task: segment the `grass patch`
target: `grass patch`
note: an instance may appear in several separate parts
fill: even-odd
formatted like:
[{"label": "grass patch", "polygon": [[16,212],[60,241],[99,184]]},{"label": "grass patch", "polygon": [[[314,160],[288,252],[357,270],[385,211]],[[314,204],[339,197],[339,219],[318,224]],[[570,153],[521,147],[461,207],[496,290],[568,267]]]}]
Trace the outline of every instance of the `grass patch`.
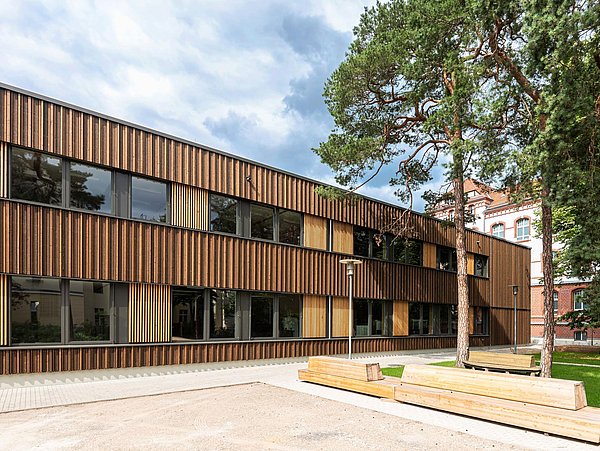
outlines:
[{"label": "grass patch", "polygon": [[[556,352],[556,350],[553,354],[553,362],[572,363],[595,365],[600,366],[600,353],[592,353],[568,352]],[[540,353],[535,354],[536,361],[540,361]]]},{"label": "grass patch", "polygon": [[[587,401],[589,406],[600,407],[600,368],[584,367],[559,364],[553,365],[552,374],[554,378],[583,381],[585,386]],[[387,376],[401,377],[405,366],[392,367],[382,368],[382,373]],[[438,362],[431,364],[436,366],[453,367],[456,361],[451,361]]]}]

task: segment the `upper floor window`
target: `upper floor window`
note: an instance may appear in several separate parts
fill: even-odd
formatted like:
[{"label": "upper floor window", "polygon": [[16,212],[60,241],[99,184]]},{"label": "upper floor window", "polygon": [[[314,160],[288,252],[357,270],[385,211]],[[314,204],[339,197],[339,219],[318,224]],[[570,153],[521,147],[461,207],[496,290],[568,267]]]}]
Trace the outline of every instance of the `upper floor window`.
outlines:
[{"label": "upper floor window", "polygon": [[437,251],[437,269],[456,272],[457,268],[457,259],[456,250],[448,247],[438,246]]},{"label": "upper floor window", "polygon": [[210,230],[220,232],[235,234],[237,233],[238,201],[236,199],[224,196],[214,194],[210,194]]},{"label": "upper floor window", "polygon": [[578,289],[573,292],[573,300],[574,310],[584,310],[588,307],[584,301],[584,290],[582,289]]},{"label": "upper floor window", "polygon": [[278,242],[296,245],[301,245],[301,233],[302,215],[296,212],[285,210],[280,210],[278,213],[278,224],[279,226],[278,231],[279,237]]},{"label": "upper floor window", "polygon": [[112,171],[84,164],[76,163],[71,163],[69,172],[70,178],[70,205],[71,207],[107,213],[112,213]]},{"label": "upper floor window", "polygon": [[250,236],[253,238],[257,238],[269,240],[274,240],[274,215],[275,211],[273,207],[268,207],[255,204],[252,204],[250,210],[250,217],[251,231]]},{"label": "upper floor window", "polygon": [[505,238],[505,228],[504,224],[500,223],[498,224],[494,224],[491,229],[492,233],[492,237],[493,236],[501,238]]},{"label": "upper floor window", "polygon": [[522,218],[516,221],[516,239],[519,240],[526,240],[530,238],[530,220],[527,218]]},{"label": "upper floor window", "polygon": [[482,277],[488,277],[488,257],[486,256],[475,254],[474,259],[474,275]]},{"label": "upper floor window", "polygon": [[401,263],[409,264],[418,266],[422,265],[422,243],[419,241],[408,239],[396,238],[392,244],[393,261]]},{"label": "upper floor window", "polygon": [[167,184],[141,177],[131,176],[131,217],[152,221],[163,222],[167,222]]},{"label": "upper floor window", "polygon": [[369,229],[360,227],[354,227],[354,254],[358,256],[371,257],[371,242],[373,231]]},{"label": "upper floor window", "polygon": [[11,157],[11,198],[18,199],[54,205],[62,205],[62,188],[63,166],[61,158],[54,157],[41,153],[13,147]]},{"label": "upper floor window", "polygon": [[554,291],[553,294],[553,307],[554,313],[558,313],[558,292]]}]

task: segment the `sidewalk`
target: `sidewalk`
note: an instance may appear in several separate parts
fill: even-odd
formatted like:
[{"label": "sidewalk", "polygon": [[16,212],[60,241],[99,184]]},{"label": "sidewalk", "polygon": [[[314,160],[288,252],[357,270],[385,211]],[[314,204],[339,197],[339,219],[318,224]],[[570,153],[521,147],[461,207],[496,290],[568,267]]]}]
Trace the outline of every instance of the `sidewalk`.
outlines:
[{"label": "sidewalk", "polygon": [[[0,413],[32,409],[138,397],[258,382],[320,397],[423,423],[496,441],[511,445],[535,449],[598,449],[598,447],[575,441],[551,436],[419,407],[301,382],[297,381],[297,370],[306,367],[305,359],[235,362],[161,367],[13,376],[0,376]],[[455,350],[440,350],[442,351],[401,353],[394,355],[359,355],[356,360],[368,362],[379,362],[382,367],[412,363],[428,363],[453,359]]]}]

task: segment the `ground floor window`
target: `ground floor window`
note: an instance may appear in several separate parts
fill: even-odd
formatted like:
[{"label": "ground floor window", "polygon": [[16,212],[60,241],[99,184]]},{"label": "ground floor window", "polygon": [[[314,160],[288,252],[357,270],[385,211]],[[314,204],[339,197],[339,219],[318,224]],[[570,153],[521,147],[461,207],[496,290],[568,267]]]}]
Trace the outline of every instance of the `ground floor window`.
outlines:
[{"label": "ground floor window", "polygon": [[110,309],[111,305],[110,288],[110,284],[99,282],[69,281],[69,331],[70,341],[110,341]]},{"label": "ground floor window", "polygon": [[473,335],[487,335],[489,332],[489,309],[482,307],[473,307],[473,322],[474,320],[473,329]]},{"label": "ground floor window", "polygon": [[250,338],[292,338],[301,336],[301,300],[300,296],[294,295],[283,295],[275,294],[258,293],[250,295]]},{"label": "ground floor window", "polygon": [[384,301],[378,300],[355,299],[353,302],[353,335],[358,336],[380,336],[384,334]]},{"label": "ground floor window", "polygon": [[[458,310],[457,305],[441,304],[415,303],[409,303],[409,335],[456,335],[458,328]],[[488,309],[484,309],[478,308],[482,310],[475,315],[479,319],[475,330],[484,331],[474,333],[487,334],[487,325]]]},{"label": "ground floor window", "polygon": [[300,337],[300,323],[301,313],[300,308],[301,304],[299,296],[279,296],[279,337],[283,338]]},{"label": "ground floor window", "polygon": [[274,311],[273,304],[274,300],[272,295],[253,295],[251,298],[251,327],[250,325],[251,338],[260,338],[273,337],[274,335],[273,321]]},{"label": "ground floor window", "polygon": [[237,292],[230,290],[210,290],[210,329],[209,338],[236,338],[236,316]]},{"label": "ground floor window", "polygon": [[174,289],[172,293],[172,341],[196,340],[200,340],[204,338],[204,290],[184,289]]},{"label": "ground floor window", "polygon": [[575,332],[574,333],[574,341],[587,341],[587,331],[577,331]]}]

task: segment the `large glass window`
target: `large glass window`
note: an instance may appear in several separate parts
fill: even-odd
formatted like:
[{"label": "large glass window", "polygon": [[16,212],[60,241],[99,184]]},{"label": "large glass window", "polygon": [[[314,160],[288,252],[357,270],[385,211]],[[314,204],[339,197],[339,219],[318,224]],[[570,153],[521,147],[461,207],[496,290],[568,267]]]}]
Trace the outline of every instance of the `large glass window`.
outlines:
[{"label": "large glass window", "polygon": [[232,198],[215,194],[211,194],[210,199],[211,212],[210,217],[210,230],[219,232],[236,234],[237,230],[238,201]]},{"label": "large glass window", "polygon": [[371,335],[376,336],[383,335],[383,331],[384,311],[383,307],[384,305],[382,301],[372,300],[374,301],[370,301],[370,305],[371,311],[370,315],[371,319]]},{"label": "large glass window", "polygon": [[283,338],[294,337],[300,337],[300,308],[301,304],[298,296],[288,296],[278,296],[279,304],[279,337]]},{"label": "large glass window", "polygon": [[574,310],[584,310],[588,307],[584,301],[584,292],[582,289],[578,289],[573,292],[573,298]]},{"label": "large glass window", "polygon": [[401,263],[415,265],[419,266],[422,265],[422,243],[419,241],[397,237],[393,243],[393,261]]},{"label": "large glass window", "polygon": [[353,233],[354,235],[354,255],[366,257],[370,257],[370,244],[372,236],[372,232],[370,229],[359,227],[354,227]]},{"label": "large glass window", "polygon": [[505,228],[504,224],[500,223],[499,224],[495,224],[493,225],[491,230],[493,236],[501,238],[505,238]]},{"label": "large glass window", "polygon": [[474,257],[474,275],[482,277],[488,277],[488,257],[486,256],[476,254]]},{"label": "large glass window", "polygon": [[109,283],[95,282],[69,281],[69,323],[70,337],[71,341],[110,341],[110,287]]},{"label": "large glass window", "polygon": [[437,253],[437,269],[448,271],[457,271],[457,259],[456,250],[451,248],[446,247],[438,246]]},{"label": "large glass window", "polygon": [[108,213],[112,213],[112,171],[78,163],[70,163],[70,203],[71,207]]},{"label": "large glass window", "polygon": [[149,179],[132,176],[131,185],[131,217],[152,221],[162,222],[166,222],[167,218],[167,184]]},{"label": "large glass window", "polygon": [[11,338],[13,344],[28,343],[61,343],[61,292],[59,279],[19,277],[12,277],[11,302]]},{"label": "large glass window", "polygon": [[489,309],[481,307],[473,307],[474,319],[474,335],[487,335],[489,328]]},{"label": "large glass window", "polygon": [[554,291],[553,294],[553,310],[555,314],[558,313],[558,299],[559,297],[558,292]]},{"label": "large glass window", "polygon": [[355,299],[353,302],[353,334],[357,336],[379,336],[383,335],[384,313],[384,302],[379,300],[375,300]]},{"label": "large glass window", "polygon": [[210,297],[211,297],[210,310],[210,338],[235,338],[236,297],[236,292],[228,290],[211,290]]},{"label": "large glass window", "polygon": [[200,340],[204,338],[203,330],[204,328],[204,290],[180,289],[174,289],[172,295],[172,333],[173,341]]},{"label": "large glass window", "polygon": [[262,338],[273,337],[273,295],[257,295],[251,296],[251,321],[250,334],[251,338]]},{"label": "large glass window", "polygon": [[301,227],[302,217],[300,213],[284,210],[280,210],[278,214],[279,224],[279,242],[284,243],[297,245],[301,245]]},{"label": "large glass window", "polygon": [[250,213],[251,231],[251,237],[269,240],[274,240],[274,208],[262,206],[260,205],[252,204]]},{"label": "large glass window", "polygon": [[522,218],[516,221],[516,239],[519,240],[525,240],[529,239],[530,235],[530,220],[527,218]]},{"label": "large glass window", "polygon": [[13,147],[11,161],[11,198],[55,205],[62,205],[62,159],[49,156],[41,153]]},{"label": "large glass window", "polygon": [[409,303],[409,335],[427,335],[431,334],[431,320],[432,306],[428,304],[416,303]]}]

